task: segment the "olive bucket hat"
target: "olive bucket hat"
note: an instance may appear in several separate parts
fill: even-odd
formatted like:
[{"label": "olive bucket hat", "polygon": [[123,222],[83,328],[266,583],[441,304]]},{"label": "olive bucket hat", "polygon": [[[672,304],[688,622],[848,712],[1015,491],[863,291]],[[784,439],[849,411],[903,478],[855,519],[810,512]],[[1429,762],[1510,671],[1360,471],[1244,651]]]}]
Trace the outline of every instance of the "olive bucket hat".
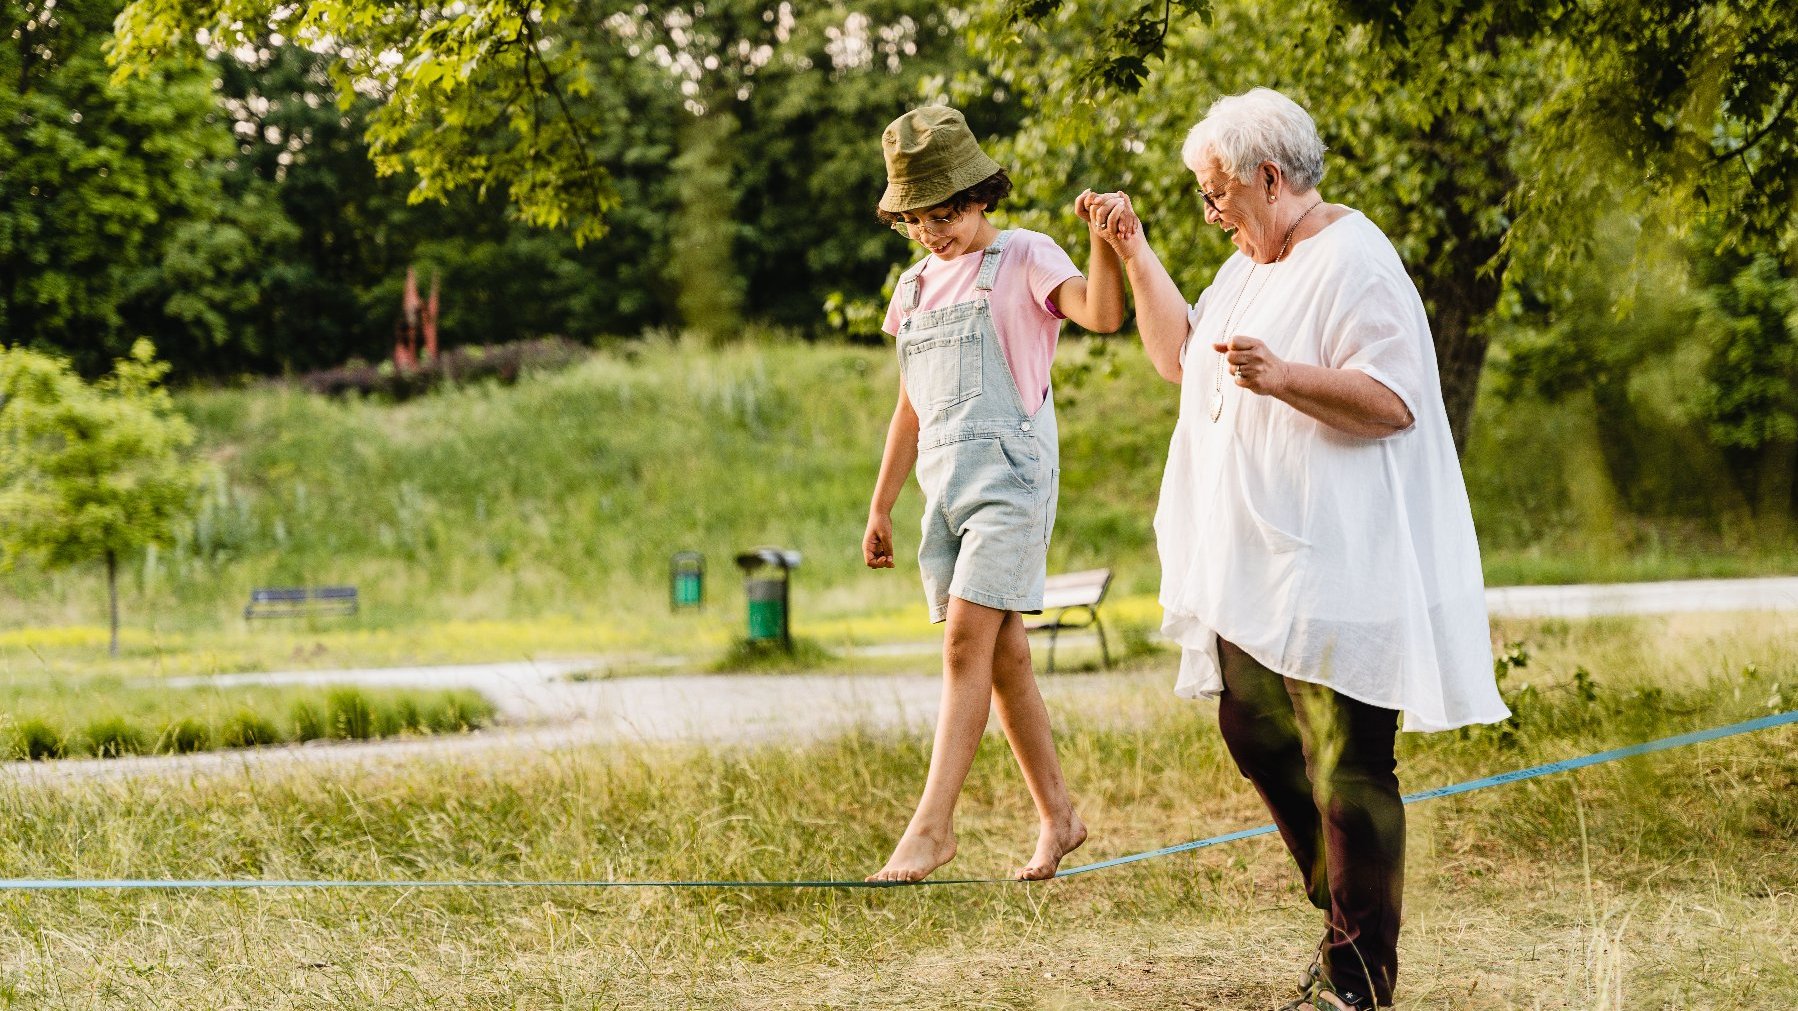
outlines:
[{"label": "olive bucket hat", "polygon": [[886,127],[881,137],[888,182],[878,208],[891,214],[931,207],[946,202],[951,196],[1001,171],[1001,167],[983,152],[960,111],[944,106],[928,106],[905,113]]}]

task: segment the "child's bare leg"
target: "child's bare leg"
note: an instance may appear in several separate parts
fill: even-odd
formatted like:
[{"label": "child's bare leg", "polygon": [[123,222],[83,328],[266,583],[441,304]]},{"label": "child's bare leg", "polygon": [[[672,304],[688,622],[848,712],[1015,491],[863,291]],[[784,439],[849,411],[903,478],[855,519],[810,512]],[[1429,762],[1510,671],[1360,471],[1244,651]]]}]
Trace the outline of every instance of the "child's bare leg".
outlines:
[{"label": "child's bare leg", "polygon": [[944,684],[929,771],[919,806],[886,865],[867,880],[880,881],[918,881],[952,858],[957,850],[953,829],[953,811],[987,722],[992,698],[994,648],[1005,612],[951,596],[944,639]]},{"label": "child's bare leg", "polygon": [[1008,611],[1000,628],[993,670],[993,696],[998,715],[1039,813],[1040,825],[1038,844],[1030,861],[1015,874],[1019,879],[1038,880],[1053,877],[1061,859],[1085,842],[1086,828],[1072,806],[1054,744],[1048,714],[1034,676],[1022,615]]}]

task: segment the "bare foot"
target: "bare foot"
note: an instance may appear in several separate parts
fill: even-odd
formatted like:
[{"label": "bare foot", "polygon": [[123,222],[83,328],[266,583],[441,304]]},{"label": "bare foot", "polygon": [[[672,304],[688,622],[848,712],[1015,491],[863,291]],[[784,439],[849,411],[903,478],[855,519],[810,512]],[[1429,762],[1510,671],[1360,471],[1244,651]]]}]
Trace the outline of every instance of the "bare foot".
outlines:
[{"label": "bare foot", "polygon": [[1017,880],[1045,880],[1053,877],[1062,858],[1082,845],[1087,837],[1086,827],[1077,814],[1070,812],[1068,821],[1057,825],[1043,825],[1035,852],[1029,863],[1015,874]]},{"label": "bare foot", "polygon": [[947,863],[956,855],[957,845],[953,832],[940,836],[923,833],[915,833],[908,828],[884,867],[864,880],[872,882],[916,882],[922,880],[937,868]]}]

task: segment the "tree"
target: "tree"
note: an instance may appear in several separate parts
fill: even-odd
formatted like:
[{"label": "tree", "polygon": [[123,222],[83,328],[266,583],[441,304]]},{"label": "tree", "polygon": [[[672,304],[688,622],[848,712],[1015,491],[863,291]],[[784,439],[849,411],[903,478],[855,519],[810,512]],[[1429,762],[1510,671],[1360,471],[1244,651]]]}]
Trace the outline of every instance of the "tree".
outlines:
[{"label": "tree", "polygon": [[[917,98],[920,79],[966,73],[971,61],[960,43],[961,15],[912,0],[849,4],[844,0],[725,0],[646,3],[490,0],[443,5],[391,5],[368,0],[318,0],[294,5],[270,0],[136,0],[119,16],[114,54],[121,81],[200,53],[273,65],[304,52],[329,80],[339,114],[362,123],[366,151],[382,176],[409,177],[400,191],[414,204],[465,194],[476,205],[500,193],[524,225],[560,227],[598,255],[559,256],[596,267],[583,280],[630,306],[631,320],[664,323],[677,306],[687,321],[730,332],[737,315],[791,324],[815,322],[824,298],[835,290],[874,290],[904,249],[902,239],[869,224],[882,181],[877,132]],[[279,118],[309,115],[285,100],[293,91],[272,83],[245,88],[226,73],[227,100],[256,90],[271,110],[240,119],[249,147],[268,125],[290,138]],[[306,177],[298,152],[289,150],[288,180]],[[502,304],[513,310],[531,300],[512,298]]]},{"label": "tree", "polygon": [[[1077,7],[1052,0],[994,0],[986,9],[982,38],[994,53],[1030,44],[1033,33],[1053,35],[1063,87],[1038,100],[1042,118],[1078,130],[1151,84],[1166,96],[1170,77],[1287,87],[1328,113],[1366,110],[1358,153],[1365,162],[1378,145],[1410,158],[1397,164],[1398,180],[1370,179],[1402,199],[1403,220],[1385,222],[1396,235],[1420,224],[1432,238],[1422,256],[1408,256],[1432,310],[1451,422],[1462,442],[1488,345],[1484,327],[1519,262],[1532,269],[1584,257],[1618,190],[1668,195],[1680,214],[1656,220],[1657,227],[1684,228],[1694,207],[1707,207],[1734,223],[1729,242],[1783,245],[1798,188],[1798,20],[1777,0],[1637,0],[1598,4],[1541,3],[1528,0],[1438,0],[1420,5],[1375,0],[1305,0],[1263,5],[1188,0],[1142,3],[1126,0]],[[1338,118],[1319,116],[1327,136]]]},{"label": "tree", "polygon": [[169,366],[156,360],[151,342],[139,339],[128,358],[118,360],[112,373],[92,384],[83,382],[67,360],[18,347],[0,347],[0,549],[8,566],[23,556],[35,556],[54,569],[98,559],[106,565],[112,654],[117,656],[119,619],[117,572],[120,559],[151,544],[172,545],[175,525],[185,513],[197,483],[195,465],[185,456],[194,434],[160,384]]},{"label": "tree", "polygon": [[292,41],[333,57],[326,65],[345,109],[366,93],[379,99],[369,118],[367,140],[381,174],[410,173],[413,200],[438,199],[457,189],[504,190],[526,223],[569,227],[579,241],[595,239],[605,232],[605,215],[620,202],[611,172],[594,159],[594,139],[632,117],[626,95],[602,89],[578,35],[566,30],[572,25],[602,21],[622,5],[558,0],[467,0],[449,5],[379,3],[374,0],[314,0],[300,4],[264,0],[133,0],[115,21],[115,81],[126,81],[199,50],[257,47],[262,39]]},{"label": "tree", "polygon": [[1798,280],[1773,256],[1765,253],[1748,256],[1724,256],[1704,262],[1700,317],[1710,347],[1696,409],[1717,444],[1734,452],[1738,480],[1751,504],[1758,524],[1770,535],[1788,532],[1798,485]]},{"label": "tree", "polygon": [[[1213,4],[1204,23],[1172,24],[1155,75],[1131,90],[1116,82],[1124,64],[1094,64],[1085,39],[1104,36],[1126,5],[1059,7],[1033,27],[1019,30],[1004,7],[990,7],[975,23],[975,39],[991,68],[1031,112],[1006,151],[1027,204],[1046,210],[1029,223],[1073,241],[1075,224],[1065,208],[1081,187],[1128,189],[1150,221],[1151,235],[1190,298],[1196,296],[1232,249],[1218,230],[1205,224],[1191,177],[1177,157],[1185,134],[1213,98],[1265,84],[1282,89],[1310,110],[1332,152],[1324,185],[1327,196],[1357,206],[1389,234],[1410,268],[1430,311],[1451,425],[1460,439],[1466,430],[1489,340],[1486,318],[1499,301],[1501,282],[1490,268],[1510,223],[1502,204],[1518,178],[1520,150],[1494,149],[1491,138],[1517,134],[1525,111],[1545,86],[1538,49],[1509,41],[1469,62],[1456,116],[1437,115],[1423,96],[1391,87],[1371,33],[1292,19],[1288,10],[1252,0]],[[1241,44],[1239,40],[1283,39],[1279,47]],[[1066,165],[1065,173],[1032,168]]]},{"label": "tree", "polygon": [[[631,332],[664,320],[672,310],[656,248],[664,242],[667,183],[630,167],[665,163],[668,149],[657,138],[669,130],[667,117],[648,115],[630,129],[596,138],[595,160],[614,169],[624,204],[611,213],[606,241],[577,246],[567,231],[533,226],[516,219],[503,192],[456,191],[439,200],[409,201],[410,180],[377,174],[365,134],[378,100],[358,93],[345,105],[327,70],[330,58],[292,42],[265,37],[256,45],[214,55],[222,111],[240,140],[225,176],[226,192],[275,201],[297,233],[271,246],[258,265],[260,299],[234,320],[237,327],[262,338],[252,354],[175,361],[178,372],[288,371],[321,368],[355,357],[378,358],[391,348],[401,285],[408,266],[442,277],[446,294],[442,330],[446,345],[504,342],[548,335],[588,336]],[[634,102],[640,109],[653,107],[647,96]]]},{"label": "tree", "polygon": [[0,331],[8,340],[62,350],[85,373],[101,372],[112,357],[126,352],[137,333],[156,332],[176,356],[192,360],[257,336],[229,323],[260,295],[249,281],[267,243],[278,239],[287,225],[254,195],[229,200],[221,184],[221,166],[234,150],[211,94],[210,77],[191,63],[170,62],[137,79],[113,87],[102,51],[117,5],[103,2],[59,5],[50,0],[0,5]]}]

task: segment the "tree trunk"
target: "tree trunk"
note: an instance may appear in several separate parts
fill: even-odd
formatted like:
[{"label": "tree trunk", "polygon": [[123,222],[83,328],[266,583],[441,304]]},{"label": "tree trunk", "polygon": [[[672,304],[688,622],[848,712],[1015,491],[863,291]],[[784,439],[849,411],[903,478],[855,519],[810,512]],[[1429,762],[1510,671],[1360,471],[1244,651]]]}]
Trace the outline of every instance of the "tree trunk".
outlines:
[{"label": "tree trunk", "polygon": [[731,164],[739,121],[728,108],[714,108],[705,115],[692,118],[680,131],[681,152],[671,163],[677,178],[679,205],[671,238],[673,279],[677,290],[677,308],[685,325],[717,346],[736,336],[740,328],[744,286],[732,248],[737,215]]},{"label": "tree trunk", "polygon": [[119,631],[119,612],[117,586],[117,561],[115,552],[109,549],[105,554],[109,600],[110,630],[110,640],[109,651],[111,656],[117,657],[119,653],[118,643]]},{"label": "tree trunk", "polygon": [[1791,512],[1795,480],[1798,469],[1798,443],[1773,441],[1761,446],[1756,468],[1756,484],[1754,500],[1755,525],[1757,534],[1768,542],[1783,541],[1791,531]]},{"label": "tree trunk", "polygon": [[1496,303],[1496,292],[1488,299],[1481,299],[1469,292],[1454,291],[1435,298],[1432,328],[1436,347],[1443,398],[1457,454],[1464,454],[1476,402],[1479,383],[1489,345],[1489,339],[1475,328],[1477,323]]},{"label": "tree trunk", "polygon": [[[1410,265],[1427,305],[1436,349],[1444,403],[1457,454],[1464,453],[1490,339],[1479,326],[1496,308],[1502,288],[1498,271],[1488,268],[1498,256],[1504,235],[1478,219],[1473,210],[1501,203],[1514,184],[1514,177],[1502,163],[1481,171],[1447,171],[1439,174],[1416,209],[1434,208],[1441,216],[1441,228],[1434,237],[1427,262]],[[1455,165],[1466,149],[1449,116],[1438,116],[1427,129],[1427,144],[1445,164]]]}]

